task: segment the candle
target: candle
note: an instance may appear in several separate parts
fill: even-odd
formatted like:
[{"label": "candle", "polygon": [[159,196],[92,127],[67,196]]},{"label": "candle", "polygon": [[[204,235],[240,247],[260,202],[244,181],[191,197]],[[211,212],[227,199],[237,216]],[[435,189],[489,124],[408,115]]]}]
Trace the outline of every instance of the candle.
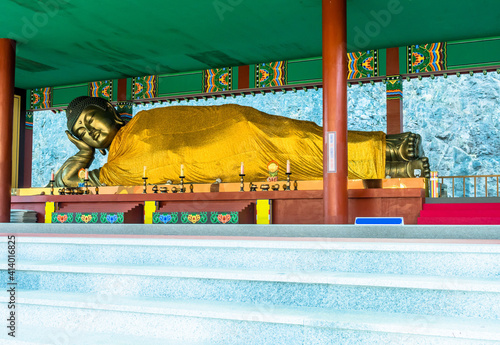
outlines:
[{"label": "candle", "polygon": [[55,180],[54,175],[54,171],[52,168],[51,173],[51,181],[54,181]]},{"label": "candle", "polygon": [[146,166],[144,166],[143,171],[143,178],[147,177],[146,176]]},{"label": "candle", "polygon": [[244,164],[245,163],[241,162],[241,167],[240,172],[241,170],[240,174],[243,175],[244,173]]},{"label": "candle", "polygon": [[181,164],[180,176],[184,176],[184,166],[185,165]]},{"label": "candle", "polygon": [[85,170],[85,180],[88,180],[89,178],[89,172],[87,167]]},{"label": "candle", "polygon": [[290,173],[290,162],[291,161],[287,160],[287,171],[285,172]]}]

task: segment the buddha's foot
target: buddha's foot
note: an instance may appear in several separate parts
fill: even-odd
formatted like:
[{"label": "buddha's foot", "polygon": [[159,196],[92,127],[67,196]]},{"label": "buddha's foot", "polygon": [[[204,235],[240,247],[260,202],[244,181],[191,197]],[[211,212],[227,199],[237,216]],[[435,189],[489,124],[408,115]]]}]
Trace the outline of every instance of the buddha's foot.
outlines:
[{"label": "buddha's foot", "polygon": [[397,134],[390,134],[386,136],[386,161],[410,161],[418,158],[423,156],[424,152],[423,152],[421,136],[417,134],[409,132]]},{"label": "buddha's foot", "polygon": [[390,176],[393,178],[404,178],[423,177],[430,178],[430,169],[429,162],[427,157],[423,157],[410,161],[406,162],[402,161],[386,161],[386,176]]}]

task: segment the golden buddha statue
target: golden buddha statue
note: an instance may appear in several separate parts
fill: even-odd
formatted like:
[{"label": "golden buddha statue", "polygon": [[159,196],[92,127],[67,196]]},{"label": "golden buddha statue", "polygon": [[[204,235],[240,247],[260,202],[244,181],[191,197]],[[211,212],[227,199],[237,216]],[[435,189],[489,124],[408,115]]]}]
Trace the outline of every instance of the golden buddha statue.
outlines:
[{"label": "golden buddha statue", "polygon": [[[267,165],[272,159],[282,165],[290,159],[295,180],[315,180],[323,178],[323,129],[313,122],[290,119],[285,117],[266,114],[253,108],[231,104],[216,106],[172,106],[141,111],[126,126],[109,102],[101,98],[82,96],[72,101],[67,108],[68,139],[79,149],[78,153],[68,159],[56,173],[56,186],[74,187],[79,183],[78,170],[91,166],[96,148],[102,152],[109,150],[108,160],[102,167],[89,172],[90,185],[142,185],[143,167],[147,167],[148,184],[161,184],[179,177],[181,163],[185,168],[186,180],[190,182],[211,183],[218,177],[225,182],[239,182],[239,165],[244,161],[246,178],[253,181],[265,180],[268,175]],[[414,177],[416,169],[420,170],[420,176],[428,177],[430,173],[428,159],[421,156],[423,152],[419,135],[411,133],[388,135],[382,132],[370,132],[348,131],[348,158],[349,178],[377,179],[387,177]]]}]

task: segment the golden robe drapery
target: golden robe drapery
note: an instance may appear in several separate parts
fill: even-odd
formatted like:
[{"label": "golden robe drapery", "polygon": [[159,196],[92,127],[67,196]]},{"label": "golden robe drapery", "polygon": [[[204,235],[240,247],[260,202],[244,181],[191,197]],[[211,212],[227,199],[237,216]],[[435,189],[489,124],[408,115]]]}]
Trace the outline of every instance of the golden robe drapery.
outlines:
[{"label": "golden robe drapery", "polygon": [[[144,165],[149,184],[161,184],[169,180],[178,181],[182,163],[187,182],[213,183],[219,177],[225,182],[239,182],[240,163],[244,162],[247,181],[264,181],[268,175],[267,164],[274,159],[281,166],[279,178],[284,179],[286,161],[290,159],[293,179],[300,180],[323,179],[322,142],[322,128],[312,122],[291,119],[264,113],[250,107],[229,104],[220,106],[171,106],[139,112],[129,123],[120,130],[111,145],[107,162],[101,169],[99,175],[100,182],[109,185],[141,185]],[[351,132],[349,134],[349,178],[383,178],[385,174],[385,134],[381,132]]]}]

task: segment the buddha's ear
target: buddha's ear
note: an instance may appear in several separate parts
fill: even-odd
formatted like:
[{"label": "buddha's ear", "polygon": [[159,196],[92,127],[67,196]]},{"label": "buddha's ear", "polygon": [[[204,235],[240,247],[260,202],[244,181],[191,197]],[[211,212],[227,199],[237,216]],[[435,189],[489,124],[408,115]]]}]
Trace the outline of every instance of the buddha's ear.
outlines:
[{"label": "buddha's ear", "polygon": [[120,117],[117,111],[115,109],[114,114],[114,119],[120,126],[124,126],[125,124],[124,120]]}]

